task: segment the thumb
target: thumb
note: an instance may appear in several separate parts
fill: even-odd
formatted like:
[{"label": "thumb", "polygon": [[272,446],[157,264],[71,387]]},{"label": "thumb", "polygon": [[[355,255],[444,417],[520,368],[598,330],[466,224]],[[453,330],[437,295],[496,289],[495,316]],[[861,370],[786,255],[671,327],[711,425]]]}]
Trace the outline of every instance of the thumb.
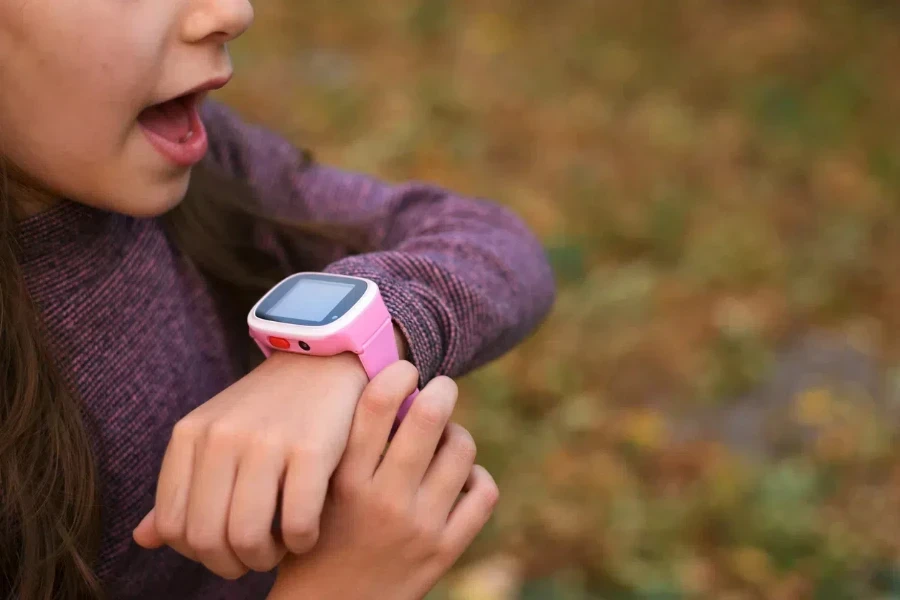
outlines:
[{"label": "thumb", "polygon": [[159,535],[155,526],[155,507],[145,516],[133,532],[133,538],[137,544],[147,549],[154,549],[163,546],[165,542]]}]

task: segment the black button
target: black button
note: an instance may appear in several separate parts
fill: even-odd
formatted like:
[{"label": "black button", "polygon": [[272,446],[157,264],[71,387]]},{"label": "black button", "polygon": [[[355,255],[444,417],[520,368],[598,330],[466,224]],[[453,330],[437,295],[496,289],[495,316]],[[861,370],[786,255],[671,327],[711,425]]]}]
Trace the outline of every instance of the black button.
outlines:
[{"label": "black button", "polygon": [[310,346],[306,343],[302,341],[299,341],[298,344],[301,349],[305,351],[309,351],[310,350]]}]

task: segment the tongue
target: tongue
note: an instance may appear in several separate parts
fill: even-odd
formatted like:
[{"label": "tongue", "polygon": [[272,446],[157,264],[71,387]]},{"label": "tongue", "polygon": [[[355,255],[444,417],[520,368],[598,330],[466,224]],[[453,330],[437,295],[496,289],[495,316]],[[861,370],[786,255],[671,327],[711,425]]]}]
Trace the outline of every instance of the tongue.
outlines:
[{"label": "tongue", "polygon": [[175,99],[145,109],[139,116],[139,121],[145,128],[174,143],[181,143],[188,135],[192,129],[189,109],[181,100]]}]

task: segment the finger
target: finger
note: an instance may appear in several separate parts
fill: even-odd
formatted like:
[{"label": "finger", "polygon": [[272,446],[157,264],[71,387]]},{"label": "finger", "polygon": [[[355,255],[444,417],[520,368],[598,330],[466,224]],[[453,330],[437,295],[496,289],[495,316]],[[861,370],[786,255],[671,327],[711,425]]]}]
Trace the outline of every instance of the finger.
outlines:
[{"label": "finger", "polygon": [[228,543],[227,534],[228,517],[238,462],[238,452],[233,435],[228,431],[213,429],[198,452],[188,506],[186,530],[186,541],[201,562],[213,572],[226,579],[235,579],[243,575],[248,569],[238,558]]},{"label": "finger", "polygon": [[230,510],[227,532],[229,544],[242,564],[256,571],[265,572],[274,568],[282,559],[286,551],[283,545],[273,537],[272,526],[278,499],[279,486],[286,464],[285,449],[276,445],[268,445],[252,449],[239,465]]},{"label": "finger", "polygon": [[374,480],[378,486],[388,490],[392,493],[401,493],[414,498],[420,486],[425,473],[434,456],[436,448],[454,408],[458,394],[458,389],[454,381],[446,377],[438,377],[429,383],[418,396],[415,402],[402,422],[375,475]]},{"label": "finger", "polygon": [[419,491],[419,505],[425,513],[441,519],[442,523],[446,521],[471,473],[476,455],[476,446],[471,434],[460,425],[451,423],[447,428],[440,446],[437,451],[433,460],[426,473]]},{"label": "finger", "polygon": [[494,509],[499,498],[499,491],[493,477],[481,466],[475,464],[465,486],[465,492],[450,514],[445,531],[445,545],[451,558],[454,560],[459,557],[472,542],[488,521]]},{"label": "finger", "polygon": [[406,398],[400,407],[390,433],[389,440],[393,438],[400,424],[412,405],[419,392],[417,388]]},{"label": "finger", "polygon": [[294,554],[302,554],[313,548],[318,540],[320,518],[332,471],[323,464],[316,453],[307,451],[295,451],[289,459],[285,475],[280,520],[281,536],[287,549]]},{"label": "finger", "polygon": [[155,500],[155,526],[158,536],[168,545],[184,556],[192,560],[198,559],[185,540],[185,535],[190,488],[194,462],[196,441],[199,435],[198,430],[191,422],[182,420],[175,426],[162,462]]},{"label": "finger", "polygon": [[366,386],[359,400],[352,424],[347,446],[338,469],[343,480],[352,481],[369,481],[377,469],[397,414],[405,398],[414,391],[418,383],[419,375],[417,370],[410,362],[398,361],[385,368]]},{"label": "finger", "polygon": [[155,549],[165,545],[165,540],[158,534],[155,523],[156,510],[152,508],[133,531],[133,538],[137,544],[147,549]]}]

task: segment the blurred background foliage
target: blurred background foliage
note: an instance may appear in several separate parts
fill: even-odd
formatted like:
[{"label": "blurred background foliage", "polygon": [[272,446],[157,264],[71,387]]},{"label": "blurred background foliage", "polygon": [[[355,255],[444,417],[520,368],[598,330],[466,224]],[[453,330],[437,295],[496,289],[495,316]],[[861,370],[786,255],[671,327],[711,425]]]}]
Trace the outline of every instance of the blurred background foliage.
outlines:
[{"label": "blurred background foliage", "polygon": [[900,4],[876,0],[391,0],[269,0],[259,3],[253,31],[232,46],[238,77],[220,96],[247,116],[312,149],[321,161],[395,180],[422,179],[504,203],[523,216],[544,241],[559,278],[560,298],[545,327],[514,352],[465,379],[459,417],[479,441],[480,459],[497,477],[504,494],[496,517],[459,566],[433,595],[433,600],[773,598],[900,598],[900,460],[895,429],[900,408],[900,117]]}]

